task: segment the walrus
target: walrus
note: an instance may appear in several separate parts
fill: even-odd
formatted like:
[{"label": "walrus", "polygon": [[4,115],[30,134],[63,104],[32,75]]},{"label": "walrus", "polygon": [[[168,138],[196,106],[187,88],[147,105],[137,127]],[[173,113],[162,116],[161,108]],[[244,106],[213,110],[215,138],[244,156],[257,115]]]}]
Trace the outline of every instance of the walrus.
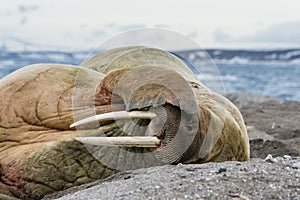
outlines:
[{"label": "walrus", "polygon": [[[82,184],[105,178],[120,171],[165,164],[219,162],[232,160],[245,161],[249,159],[249,144],[246,127],[239,111],[229,100],[204,86],[182,60],[167,51],[148,47],[123,47],[103,52],[85,61],[79,66],[56,64],[34,64],[20,69],[0,80],[0,194],[25,199],[39,199],[48,194]],[[114,139],[119,141],[138,138],[132,142],[110,143]],[[101,138],[110,140],[108,145]]]}]

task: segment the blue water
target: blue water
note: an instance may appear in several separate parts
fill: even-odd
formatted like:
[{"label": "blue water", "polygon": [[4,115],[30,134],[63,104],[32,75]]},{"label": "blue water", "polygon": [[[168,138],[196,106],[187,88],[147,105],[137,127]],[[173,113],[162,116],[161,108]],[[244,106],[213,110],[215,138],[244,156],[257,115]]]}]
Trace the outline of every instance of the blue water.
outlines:
[{"label": "blue water", "polygon": [[[300,64],[287,64],[281,63],[279,64],[266,62],[258,64],[225,64],[226,62],[216,64],[221,76],[222,84],[226,93],[238,92],[239,91],[244,91],[281,98],[283,99],[300,101]],[[57,63],[78,65],[88,57],[88,52],[53,52],[49,51],[39,52],[12,52],[0,51],[0,78],[1,78],[14,71],[26,65],[38,63]],[[212,73],[208,70],[205,75],[211,75],[209,79],[215,79],[218,74]]]},{"label": "blue water", "polygon": [[267,95],[289,100],[300,100],[300,65],[284,64],[271,64],[265,63],[267,64],[217,64],[219,70],[222,77],[225,89],[227,93],[239,91],[246,91],[258,94]]},{"label": "blue water", "polygon": [[68,53],[70,52],[48,51],[42,51],[40,52],[30,51],[14,52],[0,51],[0,78],[1,78],[10,73],[24,66],[32,64],[43,63],[53,63],[70,64],[77,65],[84,61],[84,59],[88,57],[88,52],[76,52]]}]

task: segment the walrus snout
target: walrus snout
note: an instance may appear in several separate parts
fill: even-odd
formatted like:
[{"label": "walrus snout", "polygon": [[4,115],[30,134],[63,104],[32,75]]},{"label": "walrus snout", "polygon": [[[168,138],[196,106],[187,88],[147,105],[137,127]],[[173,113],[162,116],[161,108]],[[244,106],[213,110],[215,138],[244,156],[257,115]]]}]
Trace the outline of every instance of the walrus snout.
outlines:
[{"label": "walrus snout", "polygon": [[181,110],[176,107],[169,104],[165,104],[167,105],[156,107],[158,108],[152,108],[151,110],[158,116],[153,119],[152,119],[147,128],[145,135],[150,136],[155,136],[159,139],[162,140],[162,146],[165,146],[173,140],[178,130],[180,122],[180,111]]},{"label": "walrus snout", "polygon": [[[157,137],[161,142],[161,147],[165,147],[170,144],[178,133],[186,134],[187,131],[192,132],[190,135],[196,135],[199,122],[192,124],[187,122],[186,116],[195,115],[198,109],[194,95],[187,81],[178,73],[172,70],[155,67],[143,67],[139,68],[126,68],[113,70],[107,74],[99,84],[95,95],[96,105],[98,105],[97,100],[101,101],[104,96],[109,96],[112,112],[104,113],[79,120],[69,127],[77,127],[98,121],[99,125],[107,121],[122,121],[127,124],[134,120],[148,120],[149,122],[146,129],[138,129],[138,123],[136,123],[124,134],[133,137],[132,141],[135,141],[134,137],[139,136]],[[149,143],[127,143],[118,142],[119,147],[131,145],[137,147],[148,147]],[[108,139],[98,138],[94,138],[96,144],[106,145],[103,141]],[[119,107],[120,103],[123,104],[123,110],[119,110]],[[157,147],[153,142],[149,147]],[[149,137],[144,139],[150,141]],[[85,138],[82,142],[89,140]],[[177,144],[182,144],[179,140]],[[111,146],[111,141],[107,145]],[[120,141],[123,139],[121,135]]]}]

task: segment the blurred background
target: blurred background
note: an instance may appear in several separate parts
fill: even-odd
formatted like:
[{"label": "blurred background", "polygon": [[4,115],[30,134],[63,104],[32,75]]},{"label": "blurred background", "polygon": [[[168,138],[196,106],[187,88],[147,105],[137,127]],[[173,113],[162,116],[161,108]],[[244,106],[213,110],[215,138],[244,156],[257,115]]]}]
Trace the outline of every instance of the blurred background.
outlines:
[{"label": "blurred background", "polygon": [[118,34],[135,29],[150,27],[158,27],[176,31],[190,38],[202,47],[197,48],[184,43],[170,42],[163,37],[154,38],[162,43],[169,42],[170,51],[176,52],[195,65],[200,63],[204,48],[213,60],[221,74],[225,90],[229,93],[244,91],[291,100],[300,100],[300,3],[296,0],[279,0],[275,1],[265,0],[247,0],[243,1],[233,0],[220,1],[214,0],[187,0],[180,2],[168,0],[154,0],[150,1],[132,0],[121,1],[113,0],[80,0],[76,1],[68,0],[55,1],[51,0],[33,0],[29,1],[11,0],[9,1],[0,1],[0,78],[26,65],[36,63],[58,63],[79,64],[89,55],[90,51],[105,41]]}]

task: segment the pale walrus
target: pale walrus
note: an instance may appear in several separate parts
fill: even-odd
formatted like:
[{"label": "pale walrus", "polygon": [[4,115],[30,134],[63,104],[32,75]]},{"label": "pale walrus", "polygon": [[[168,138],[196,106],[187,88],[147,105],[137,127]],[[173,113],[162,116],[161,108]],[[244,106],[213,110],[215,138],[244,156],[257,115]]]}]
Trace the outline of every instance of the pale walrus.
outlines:
[{"label": "pale walrus", "polygon": [[[71,187],[107,177],[121,170],[165,164],[218,162],[232,160],[244,161],[249,159],[249,143],[243,119],[239,111],[232,103],[222,96],[212,92],[202,85],[185,63],[170,53],[158,49],[143,47],[124,47],[99,54],[86,61],[80,66],[49,64],[38,64],[25,67],[0,80],[0,187],[0,193],[24,199],[38,199],[48,194]],[[160,142],[152,146],[135,140],[135,146],[120,144],[121,147],[100,146],[86,143],[97,143],[97,139],[104,136],[112,138],[116,136],[125,137],[154,138]],[[90,136],[96,136],[95,141],[89,141]]]}]

